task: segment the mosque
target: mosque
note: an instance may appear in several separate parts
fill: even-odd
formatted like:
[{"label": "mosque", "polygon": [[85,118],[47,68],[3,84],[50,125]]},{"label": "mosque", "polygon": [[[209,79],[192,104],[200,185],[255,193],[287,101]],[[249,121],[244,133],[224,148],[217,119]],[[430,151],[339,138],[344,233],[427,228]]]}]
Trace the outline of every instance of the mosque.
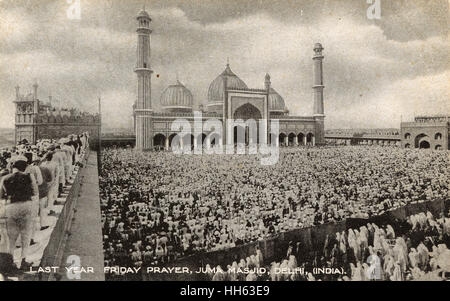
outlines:
[{"label": "mosque", "polygon": [[[321,44],[315,44],[313,58],[314,82],[313,86],[314,114],[310,116],[291,116],[283,98],[271,85],[270,75],[266,74],[264,80],[264,89],[257,89],[249,88],[245,82],[236,75],[228,64],[223,72],[216,77],[210,84],[207,95],[207,103],[200,106],[201,116],[193,111],[193,95],[183,84],[178,81],[165,89],[160,98],[161,112],[154,111],[152,107],[151,82],[152,73],[150,61],[150,36],[152,32],[150,28],[151,19],[147,11],[143,10],[137,15],[138,29],[137,62],[134,70],[137,76],[137,99],[133,106],[134,127],[136,135],[136,149],[141,151],[159,149],[169,149],[176,146],[190,145],[196,148],[209,148],[227,143],[236,143],[237,132],[241,131],[245,133],[245,144],[254,143],[253,137],[257,137],[257,143],[270,143],[274,145],[292,146],[299,145],[321,145],[325,143],[324,134],[324,116],[322,62],[324,57],[322,54],[323,48]],[[208,120],[218,120],[222,126],[219,132],[214,128],[203,126],[196,128],[195,118],[201,119],[201,124],[205,125]],[[182,127],[174,130],[173,123],[181,119],[189,123],[194,131],[186,133]],[[258,133],[249,132],[248,120],[256,120]],[[229,120],[244,120],[244,125],[228,126]],[[271,131],[274,120],[278,120],[279,131]]]}]

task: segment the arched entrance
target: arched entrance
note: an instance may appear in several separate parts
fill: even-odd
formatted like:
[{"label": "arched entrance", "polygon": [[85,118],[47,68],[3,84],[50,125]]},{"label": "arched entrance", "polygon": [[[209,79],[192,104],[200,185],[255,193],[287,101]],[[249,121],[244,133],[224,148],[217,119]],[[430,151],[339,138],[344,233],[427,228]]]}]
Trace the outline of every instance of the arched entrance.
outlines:
[{"label": "arched entrance", "polygon": [[279,145],[282,146],[286,146],[285,141],[287,136],[285,135],[287,134],[281,133],[279,135]]},{"label": "arched entrance", "polygon": [[295,145],[296,135],[294,133],[290,133],[288,136],[288,144],[289,146],[293,146]]},{"label": "arched entrance", "polygon": [[191,134],[186,134],[185,136],[184,134],[182,141],[183,139],[183,148],[185,148],[192,149],[194,145],[194,136]]},{"label": "arched entrance", "polygon": [[430,147],[430,143],[427,141],[424,140],[419,143],[419,148],[422,149],[429,149]]},{"label": "arched entrance", "polygon": [[219,145],[220,139],[220,135],[216,133],[213,133],[210,137],[210,144],[212,147],[216,145]]},{"label": "arched entrance", "polygon": [[428,135],[424,134],[419,134],[421,135],[417,135],[415,139],[415,148],[424,148],[422,149],[430,148],[430,140]]},{"label": "arched entrance", "polygon": [[206,134],[202,133],[202,134],[197,136],[197,147],[200,148],[201,146],[204,147],[206,136],[207,138]]},{"label": "arched entrance", "polygon": [[311,145],[313,144],[313,140],[314,136],[312,133],[308,133],[306,137],[307,139],[306,138],[307,142],[307,145]]},{"label": "arched entrance", "polygon": [[238,144],[247,144],[248,140],[248,136],[247,127],[239,126],[235,126],[233,129],[233,141],[235,145]]},{"label": "arched entrance", "polygon": [[297,136],[298,141],[299,145],[305,145],[304,140],[305,142],[305,135],[303,133],[299,133]]},{"label": "arched entrance", "polygon": [[[244,143],[247,145],[251,143],[259,143],[259,128],[258,124],[262,117],[260,110],[250,103],[246,103],[238,108],[233,114],[233,118],[235,121],[240,119],[247,123],[242,126],[238,125],[233,128],[233,140],[235,144],[240,143]],[[244,131],[239,133],[241,137],[236,138],[238,131],[242,131],[244,128]],[[256,127],[249,126],[253,123],[247,122],[250,120],[255,122],[252,124]],[[244,141],[237,141],[242,140]]]},{"label": "arched entrance", "polygon": [[442,146],[440,145],[436,145],[435,148],[437,150],[442,150]]},{"label": "arched entrance", "polygon": [[174,133],[169,136],[169,146],[172,148],[176,147],[180,147],[180,140],[178,135]]},{"label": "arched entrance", "polygon": [[235,120],[240,119],[244,120],[252,119],[256,121],[262,118],[261,111],[253,105],[249,103],[246,103],[238,108],[234,113],[233,117]]},{"label": "arched entrance", "polygon": [[162,134],[158,134],[154,136],[153,140],[153,144],[156,148],[160,149],[165,147],[165,143],[166,137]]}]

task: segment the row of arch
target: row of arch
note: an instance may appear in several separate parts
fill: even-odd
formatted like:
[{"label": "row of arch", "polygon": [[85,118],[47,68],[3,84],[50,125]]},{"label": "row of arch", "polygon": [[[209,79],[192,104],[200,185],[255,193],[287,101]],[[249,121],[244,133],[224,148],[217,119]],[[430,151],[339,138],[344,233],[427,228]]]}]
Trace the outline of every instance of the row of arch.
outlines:
[{"label": "row of arch", "polygon": [[[434,140],[442,140],[443,136],[441,133],[437,132],[434,136]],[[405,133],[404,138],[405,139],[407,140],[411,139],[411,134],[409,133]],[[416,137],[423,135],[427,136],[429,135],[421,134]]]},{"label": "row of arch", "polygon": [[406,141],[405,146],[405,148],[411,148],[428,149],[433,148],[437,150],[439,150],[443,149],[442,143],[439,143],[439,141],[442,141],[442,134],[438,132],[439,133],[435,133],[434,137],[434,141],[432,140],[430,136],[424,133],[422,133],[418,135],[412,140],[409,133],[405,134],[405,137],[409,137],[408,141]]},{"label": "row of arch", "polygon": [[[421,141],[418,146],[418,147],[415,148],[426,149],[430,149],[431,147],[430,143],[427,141]],[[443,146],[439,144],[437,145],[435,145],[434,149],[437,150],[442,150],[443,148]],[[405,148],[412,148],[412,147],[410,143],[406,143],[405,146]]]},{"label": "row of arch", "polygon": [[[168,136],[158,132],[153,138],[153,146],[157,148],[166,149],[174,147],[183,147],[190,144],[193,147],[201,145],[208,147],[212,147],[222,143],[220,135],[216,134],[209,135],[209,136],[204,133],[196,137],[192,134],[186,134],[181,139],[177,133],[173,133]],[[315,136],[311,133],[306,134],[302,133],[297,134],[293,133],[286,134],[281,132],[279,135],[274,134],[270,134],[268,143],[272,143],[273,139],[278,146],[293,146],[308,145],[312,146],[315,145]],[[252,143],[247,131],[243,143],[247,144]],[[234,144],[238,143],[236,134],[237,130],[235,126],[234,133]],[[255,143],[259,143],[258,139]]]}]

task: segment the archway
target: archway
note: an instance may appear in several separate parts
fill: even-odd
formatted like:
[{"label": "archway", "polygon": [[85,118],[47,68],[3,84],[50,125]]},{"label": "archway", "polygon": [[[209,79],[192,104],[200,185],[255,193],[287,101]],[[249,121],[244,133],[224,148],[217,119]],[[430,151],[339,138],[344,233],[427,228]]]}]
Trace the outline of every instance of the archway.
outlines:
[{"label": "archway", "polygon": [[253,105],[249,103],[247,103],[237,108],[233,115],[234,120],[241,119],[245,121],[245,120],[252,119],[256,121],[262,119],[262,115],[258,108],[257,108]]},{"label": "archway", "polygon": [[196,139],[197,139],[197,147],[200,148],[200,147],[204,147],[206,136],[207,138],[206,134],[202,133],[203,134],[198,135]]},{"label": "archway", "polygon": [[405,139],[410,139],[411,138],[411,134],[410,133],[406,133],[404,136]]},{"label": "archway", "polygon": [[308,133],[306,137],[307,139],[306,138],[307,142],[307,145],[312,145],[313,143],[313,139],[314,135],[312,133]]},{"label": "archway", "polygon": [[[250,120],[255,122],[255,127],[249,125],[252,123],[246,124],[243,126],[238,125],[233,128],[233,140],[235,144],[240,143],[244,143],[247,145],[251,143],[259,143],[259,128],[258,124],[262,117],[260,110],[250,103],[246,103],[238,108],[234,113],[233,117],[235,121],[240,119],[246,122]],[[243,128],[245,131],[239,133],[242,137],[237,138],[238,129],[241,132]],[[243,141],[237,141],[239,140],[245,140]]]},{"label": "archway", "polygon": [[411,146],[408,142],[406,145],[405,143],[405,148],[411,148]]},{"label": "archway", "polygon": [[295,145],[296,135],[294,133],[290,133],[288,136],[288,145],[291,146]]},{"label": "archway", "polygon": [[182,137],[183,142],[183,148],[189,147],[188,148],[192,149],[194,145],[194,136],[191,134],[187,134]]},{"label": "archway", "polygon": [[153,144],[155,147],[160,149],[165,147],[165,143],[166,137],[162,134],[158,134],[154,136],[153,140]]},{"label": "archway", "polygon": [[440,133],[436,133],[434,139],[437,140],[441,140],[442,138],[442,134]]},{"label": "archway", "polygon": [[430,140],[428,135],[422,133],[422,134],[417,135],[415,138],[415,148],[429,148],[430,146]]},{"label": "archway", "polygon": [[282,146],[286,146],[285,143],[286,134],[282,133],[280,133],[279,136],[279,145]]},{"label": "archway", "polygon": [[435,148],[435,150],[442,150],[442,146],[440,145],[436,145]]},{"label": "archway", "polygon": [[430,147],[430,143],[428,141],[424,140],[419,143],[419,148],[422,149],[429,149]]},{"label": "archway", "polygon": [[305,145],[304,141],[305,135],[303,133],[299,133],[297,136],[298,141],[299,145]]},{"label": "archway", "polygon": [[180,147],[180,140],[178,135],[174,133],[169,136],[169,145],[171,148],[176,147]]},{"label": "archway", "polygon": [[219,145],[220,139],[220,135],[216,133],[212,133],[214,134],[210,135],[210,145],[212,146]]},{"label": "archway", "polygon": [[238,125],[239,126],[234,126],[233,131],[233,142],[235,145],[238,144],[243,144],[248,142],[248,136],[247,127],[240,126]]}]

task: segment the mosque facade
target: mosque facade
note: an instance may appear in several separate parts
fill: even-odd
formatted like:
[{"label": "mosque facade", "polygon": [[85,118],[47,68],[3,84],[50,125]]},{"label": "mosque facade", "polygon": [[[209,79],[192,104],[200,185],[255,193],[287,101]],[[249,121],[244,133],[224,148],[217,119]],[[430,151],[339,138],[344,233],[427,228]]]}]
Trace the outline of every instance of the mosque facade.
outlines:
[{"label": "mosque facade", "polygon": [[[256,89],[251,88],[231,70],[230,64],[226,65],[225,70],[212,81],[208,89],[206,104],[200,105],[200,113],[193,110],[194,99],[192,94],[179,80],[166,88],[160,97],[161,111],[154,111],[152,105],[151,82],[152,73],[150,57],[150,36],[152,32],[150,25],[152,20],[146,11],[142,10],[137,17],[138,26],[137,31],[138,40],[135,72],[137,76],[137,99],[133,106],[134,127],[136,135],[136,149],[141,151],[157,149],[169,149],[177,146],[190,145],[195,148],[208,148],[219,145],[236,143],[237,132],[244,133],[245,143],[270,143],[274,145],[294,146],[299,145],[325,145],[324,132],[323,72],[322,74],[323,49],[322,45],[318,43],[314,45],[313,66],[314,84],[313,88],[314,111],[312,116],[291,116],[283,98],[271,84],[270,75],[266,74],[264,78],[264,89]],[[210,120],[217,120],[222,125],[219,131],[214,127],[205,126]],[[184,124],[189,123],[190,132],[185,131],[185,126],[173,126],[178,120],[183,120]],[[249,119],[257,122],[256,133],[250,133]],[[239,120],[245,122],[239,125],[228,124],[230,120]],[[278,121],[278,131],[272,131],[274,122]]]}]

